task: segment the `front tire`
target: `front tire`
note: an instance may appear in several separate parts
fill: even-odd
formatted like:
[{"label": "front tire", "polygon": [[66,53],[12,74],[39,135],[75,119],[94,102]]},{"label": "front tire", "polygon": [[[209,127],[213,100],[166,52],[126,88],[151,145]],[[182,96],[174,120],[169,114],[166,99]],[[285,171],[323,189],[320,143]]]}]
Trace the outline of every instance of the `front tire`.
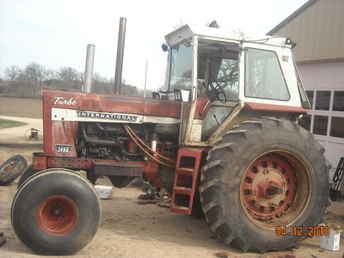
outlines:
[{"label": "front tire", "polygon": [[255,121],[244,121],[237,127],[226,134],[215,145],[208,154],[207,162],[202,172],[200,189],[202,206],[207,221],[212,231],[226,244],[231,244],[245,251],[249,250],[263,252],[271,250],[283,250],[296,246],[299,241],[307,237],[307,231],[300,236],[289,234],[281,236],[276,234],[278,227],[283,226],[315,226],[322,222],[325,210],[328,204],[328,171],[323,154],[323,149],[310,133],[289,120],[273,118],[266,118]]},{"label": "front tire", "polygon": [[27,179],[39,172],[40,171],[34,170],[32,165],[29,165],[24,171],[20,178],[19,178],[17,186],[17,189],[19,189]]},{"label": "front tire", "polygon": [[50,169],[50,171],[44,172],[36,175],[24,182],[16,194],[12,206],[11,217],[14,230],[18,237],[30,248],[35,252],[40,254],[57,255],[61,255],[72,254],[80,250],[90,242],[96,233],[100,222],[101,212],[100,203],[96,193],[88,181],[71,171],[63,169]]}]

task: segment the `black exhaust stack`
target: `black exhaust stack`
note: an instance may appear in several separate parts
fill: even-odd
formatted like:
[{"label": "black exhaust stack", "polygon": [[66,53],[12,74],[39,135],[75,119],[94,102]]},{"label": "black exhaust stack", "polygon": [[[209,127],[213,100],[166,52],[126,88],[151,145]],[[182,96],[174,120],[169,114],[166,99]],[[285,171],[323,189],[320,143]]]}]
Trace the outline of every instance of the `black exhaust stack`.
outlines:
[{"label": "black exhaust stack", "polygon": [[122,17],[121,16],[120,20],[118,36],[117,53],[116,62],[115,79],[114,92],[115,94],[119,94],[121,93],[122,75],[123,62],[124,50],[125,41],[126,27],[126,18]]}]

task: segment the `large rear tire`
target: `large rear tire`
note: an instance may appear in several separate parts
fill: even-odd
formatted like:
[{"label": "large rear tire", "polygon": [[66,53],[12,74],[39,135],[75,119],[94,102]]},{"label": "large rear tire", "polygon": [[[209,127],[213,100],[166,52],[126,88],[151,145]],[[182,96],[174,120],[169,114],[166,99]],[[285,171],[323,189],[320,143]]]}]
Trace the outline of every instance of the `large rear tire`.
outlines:
[{"label": "large rear tire", "polygon": [[202,206],[207,221],[212,231],[226,244],[231,244],[245,251],[249,250],[263,252],[271,250],[282,250],[296,246],[299,241],[307,237],[310,232],[303,232],[297,237],[294,230],[282,236],[277,234],[280,226],[286,226],[291,228],[295,226],[315,226],[322,222],[325,210],[328,205],[328,170],[323,154],[324,150],[310,133],[291,121],[274,118],[265,118],[255,121],[246,121],[223,136],[208,153],[207,162],[202,172],[200,189]]},{"label": "large rear tire", "polygon": [[16,193],[12,206],[11,217],[14,230],[18,237],[30,248],[37,253],[41,254],[56,255],[61,255],[72,254],[78,251],[88,244],[93,238],[97,231],[101,215],[101,209],[99,200],[95,191],[90,183],[72,171],[61,169],[50,169],[26,180]]}]

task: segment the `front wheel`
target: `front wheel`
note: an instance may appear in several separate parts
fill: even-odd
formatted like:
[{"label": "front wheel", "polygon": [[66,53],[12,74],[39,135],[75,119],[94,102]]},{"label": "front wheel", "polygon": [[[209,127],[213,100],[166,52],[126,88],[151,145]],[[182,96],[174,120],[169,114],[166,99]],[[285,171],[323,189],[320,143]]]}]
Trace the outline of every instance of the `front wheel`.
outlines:
[{"label": "front wheel", "polygon": [[19,189],[27,179],[34,175],[38,173],[40,171],[34,170],[32,165],[29,165],[24,171],[20,178],[19,179],[17,185],[17,189]]},{"label": "front wheel", "polygon": [[100,203],[96,193],[88,181],[71,171],[63,169],[51,169],[26,180],[16,193],[12,204],[11,219],[14,230],[18,237],[29,247],[38,254],[60,255],[71,254],[77,252],[89,243],[96,233],[100,222],[101,212]]},{"label": "front wheel", "polygon": [[[309,227],[316,226],[322,222],[325,210],[328,204],[328,170],[323,153],[323,149],[310,133],[291,121],[274,118],[266,118],[255,121],[242,122],[237,128],[228,132],[212,149],[208,154],[207,163],[202,172],[200,189],[202,205],[208,224],[217,237],[227,244],[231,244],[245,251],[250,250],[262,252],[273,250],[281,250],[293,247],[301,240],[311,234]],[[297,226],[304,226],[305,231],[301,231],[294,234]],[[290,228],[290,232],[283,230]]]}]

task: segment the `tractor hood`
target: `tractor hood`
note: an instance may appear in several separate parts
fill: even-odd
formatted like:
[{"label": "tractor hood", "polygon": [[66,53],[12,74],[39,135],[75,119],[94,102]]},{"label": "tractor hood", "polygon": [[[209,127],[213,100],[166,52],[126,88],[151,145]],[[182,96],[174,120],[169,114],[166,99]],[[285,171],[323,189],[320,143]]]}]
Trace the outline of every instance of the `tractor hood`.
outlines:
[{"label": "tractor hood", "polygon": [[166,100],[145,99],[141,97],[137,97],[118,95],[111,95],[88,93],[72,92],[59,90],[43,89],[43,101],[44,119],[51,120],[69,121],[100,122],[123,123],[179,123],[180,103]]}]

